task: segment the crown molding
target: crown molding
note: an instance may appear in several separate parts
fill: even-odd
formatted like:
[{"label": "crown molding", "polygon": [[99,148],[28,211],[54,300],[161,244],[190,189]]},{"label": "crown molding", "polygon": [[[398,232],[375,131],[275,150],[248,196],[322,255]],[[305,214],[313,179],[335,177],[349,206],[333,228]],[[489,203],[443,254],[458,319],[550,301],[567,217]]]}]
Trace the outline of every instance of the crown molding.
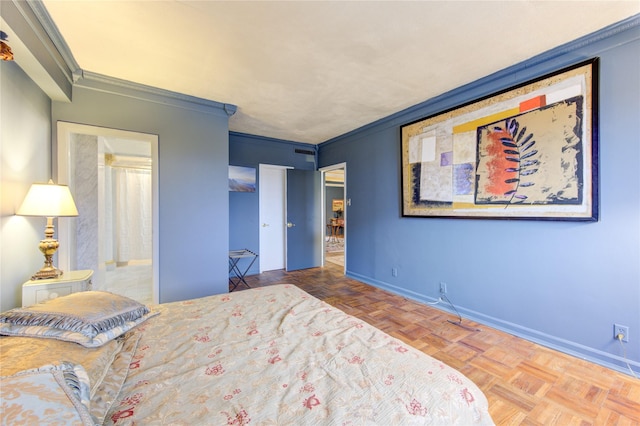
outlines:
[{"label": "crown molding", "polygon": [[100,74],[86,71],[80,71],[74,76],[75,80],[74,87],[79,87],[136,99],[210,114],[221,115],[225,117],[231,117],[237,110],[237,106],[232,104],[222,103],[167,90],[145,85]]},{"label": "crown molding", "polygon": [[257,135],[235,131],[229,130],[230,141],[233,138],[243,139],[243,143],[255,143],[259,145],[265,142],[273,143],[282,144],[289,146],[297,147],[309,150],[313,150],[317,155],[317,145],[309,143],[287,140],[281,139],[265,136]]},{"label": "crown molding", "polygon": [[70,101],[72,94],[72,69],[67,66],[67,62],[52,40],[46,27],[41,21],[41,2],[12,1],[2,1],[2,7],[0,8],[3,30],[8,34],[10,43],[14,52],[14,61],[51,99],[61,101]]},{"label": "crown molding", "polygon": [[69,81],[72,81],[72,77],[80,68],[66,42],[60,33],[56,25],[49,14],[41,0],[32,0],[28,2],[20,2],[29,6],[32,12],[37,19],[56,49],[58,54],[61,58],[69,71]]}]

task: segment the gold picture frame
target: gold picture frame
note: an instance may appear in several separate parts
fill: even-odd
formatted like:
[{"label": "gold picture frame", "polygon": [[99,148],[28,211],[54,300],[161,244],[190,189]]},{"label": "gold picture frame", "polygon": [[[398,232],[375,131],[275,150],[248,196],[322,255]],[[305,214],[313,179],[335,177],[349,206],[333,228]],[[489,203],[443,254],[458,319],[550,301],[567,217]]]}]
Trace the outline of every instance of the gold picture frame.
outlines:
[{"label": "gold picture frame", "polygon": [[598,58],[594,58],[525,83],[420,120],[401,126],[402,162],[402,216],[461,218],[559,220],[595,221],[598,217],[597,147]]}]

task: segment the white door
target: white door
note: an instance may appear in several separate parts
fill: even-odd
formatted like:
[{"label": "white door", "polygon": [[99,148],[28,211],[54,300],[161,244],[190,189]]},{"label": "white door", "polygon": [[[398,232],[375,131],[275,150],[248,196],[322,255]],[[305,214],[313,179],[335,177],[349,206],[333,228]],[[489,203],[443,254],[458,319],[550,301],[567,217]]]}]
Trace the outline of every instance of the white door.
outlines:
[{"label": "white door", "polygon": [[281,269],[285,268],[285,219],[286,167],[259,164],[259,224],[260,228],[259,235],[259,264],[260,272]]}]

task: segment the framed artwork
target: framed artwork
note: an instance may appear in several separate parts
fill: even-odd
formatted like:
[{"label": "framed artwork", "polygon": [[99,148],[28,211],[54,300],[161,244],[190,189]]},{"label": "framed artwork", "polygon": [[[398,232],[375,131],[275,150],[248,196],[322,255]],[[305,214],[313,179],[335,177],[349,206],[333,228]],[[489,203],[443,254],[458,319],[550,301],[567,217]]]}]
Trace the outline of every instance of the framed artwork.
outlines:
[{"label": "framed artwork", "polygon": [[341,213],[344,209],[344,200],[342,199],[332,199],[332,211],[335,212],[340,211]]},{"label": "framed artwork", "polygon": [[251,167],[229,166],[229,191],[234,192],[256,192],[256,169]]},{"label": "framed artwork", "polygon": [[594,58],[489,96],[405,125],[401,126],[402,216],[464,218],[564,220],[596,221],[598,217],[597,148],[598,59]]}]

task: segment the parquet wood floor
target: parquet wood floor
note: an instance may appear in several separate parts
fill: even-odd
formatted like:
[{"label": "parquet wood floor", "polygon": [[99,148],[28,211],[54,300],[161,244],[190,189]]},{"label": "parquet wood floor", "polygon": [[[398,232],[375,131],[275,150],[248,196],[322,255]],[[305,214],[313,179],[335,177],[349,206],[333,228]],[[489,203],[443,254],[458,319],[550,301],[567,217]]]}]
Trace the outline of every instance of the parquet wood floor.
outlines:
[{"label": "parquet wood floor", "polygon": [[469,329],[448,322],[457,318],[445,312],[345,277],[340,266],[328,263],[325,267],[292,272],[272,271],[248,277],[247,282],[253,287],[287,283],[294,284],[318,298],[374,326],[461,371],[481,388],[487,397],[492,418],[497,425],[640,425],[640,380],[467,320],[463,322]]}]

